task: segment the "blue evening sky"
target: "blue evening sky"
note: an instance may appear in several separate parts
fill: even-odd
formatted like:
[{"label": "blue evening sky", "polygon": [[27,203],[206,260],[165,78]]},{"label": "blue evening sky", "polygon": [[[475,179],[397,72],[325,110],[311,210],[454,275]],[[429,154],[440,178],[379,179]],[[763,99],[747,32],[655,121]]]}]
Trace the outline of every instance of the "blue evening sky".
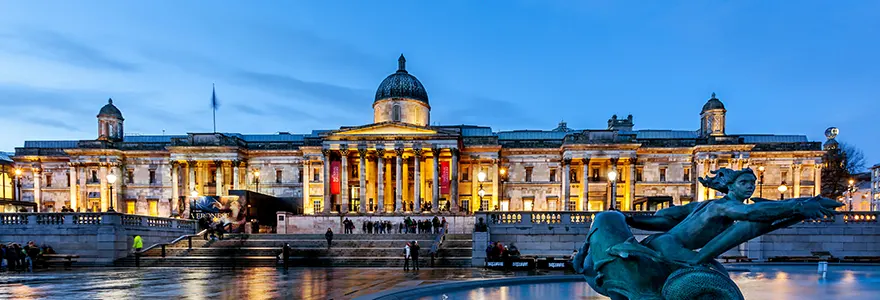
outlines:
[{"label": "blue evening sky", "polygon": [[0,2],[0,109],[0,150],[11,151],[25,140],[95,139],[97,113],[110,96],[124,114],[126,134],[211,132],[210,85],[215,82],[221,106],[217,114],[219,131],[248,133],[305,132],[371,123],[375,89],[384,77],[396,70],[398,54],[405,53],[409,70],[428,88],[433,123],[490,125],[494,130],[551,129],[562,119],[575,129],[602,129],[611,115],[634,114],[636,129],[698,129],[700,108],[714,91],[728,108],[727,133],[805,134],[814,141],[824,141],[823,130],[830,126],[840,127],[839,141],[852,143],[864,150],[869,164],[880,163],[880,144],[875,123],[880,105],[880,1],[858,1],[336,1],[6,1]]}]

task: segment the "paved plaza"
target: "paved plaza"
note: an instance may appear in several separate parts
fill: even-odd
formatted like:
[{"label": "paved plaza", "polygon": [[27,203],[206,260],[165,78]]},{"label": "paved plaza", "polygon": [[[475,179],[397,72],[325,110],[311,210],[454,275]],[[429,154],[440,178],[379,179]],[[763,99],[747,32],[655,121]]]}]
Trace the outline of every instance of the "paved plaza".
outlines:
[{"label": "paved plaza", "polygon": [[553,274],[562,275],[562,271],[542,272],[504,272],[479,269],[435,269],[425,268],[417,272],[405,272],[396,268],[291,268],[287,271],[268,267],[240,269],[183,268],[147,268],[137,269],[101,268],[77,269],[66,271],[48,271],[32,273],[0,273],[0,299],[114,299],[145,298],[168,299],[178,298],[203,299],[349,299],[386,290],[449,281],[495,278],[515,276]]}]

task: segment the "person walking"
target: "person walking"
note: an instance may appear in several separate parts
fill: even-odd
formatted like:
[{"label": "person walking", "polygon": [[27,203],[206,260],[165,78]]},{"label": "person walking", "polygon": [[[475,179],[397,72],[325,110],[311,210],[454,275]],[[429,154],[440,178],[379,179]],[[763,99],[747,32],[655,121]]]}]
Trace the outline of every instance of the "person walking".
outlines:
[{"label": "person walking", "polygon": [[413,263],[413,270],[419,270],[419,252],[420,246],[418,245],[418,241],[413,241],[413,245],[410,250]]},{"label": "person walking", "polygon": [[136,262],[136,267],[140,267],[140,257],[141,253],[140,252],[143,247],[143,243],[142,239],[140,235],[135,235],[133,242],[132,248],[134,249],[134,253]]},{"label": "person walking", "polygon": [[290,252],[291,248],[289,244],[290,243],[285,243],[282,250],[283,266],[286,271],[288,268],[288,264],[290,256]]},{"label": "person walking", "polygon": [[327,241],[327,249],[330,249],[331,247],[332,239],[333,237],[333,233],[331,228],[328,228],[327,232],[325,234],[325,238]]},{"label": "person walking", "polygon": [[410,244],[411,243],[407,242],[404,248],[404,270],[407,271],[409,270],[409,261],[411,258],[411,249]]}]

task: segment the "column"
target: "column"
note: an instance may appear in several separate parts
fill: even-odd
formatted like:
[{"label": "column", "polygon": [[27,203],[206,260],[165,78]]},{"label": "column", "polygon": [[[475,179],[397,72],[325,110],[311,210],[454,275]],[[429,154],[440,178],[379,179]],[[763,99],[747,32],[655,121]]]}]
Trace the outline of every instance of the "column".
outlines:
[{"label": "column", "polygon": [[[625,210],[632,210],[632,206],[635,200],[636,192],[636,178],[635,174],[636,170],[636,158],[634,157],[629,159],[629,173],[628,177],[629,193],[627,206]],[[680,205],[680,200],[677,204]]]},{"label": "column", "polygon": [[80,210],[84,211],[89,208],[90,208],[90,204],[88,202],[89,196],[88,198],[87,179],[88,179],[87,170],[84,166],[80,165],[78,169],[78,175],[80,179],[79,184],[79,194],[80,198],[79,209],[75,211],[79,212]]},{"label": "column", "polygon": [[432,212],[437,213],[439,209],[439,200],[440,196],[439,183],[439,175],[440,171],[439,167],[440,153],[440,149],[436,147],[432,148],[433,155],[432,164],[433,164],[432,179],[433,186],[432,187]]},{"label": "column", "polygon": [[349,150],[346,145],[342,145],[342,147],[340,151],[341,155],[341,172],[340,170],[341,178],[341,187],[340,191],[342,200],[340,212],[342,214],[348,213],[349,209],[350,201],[350,196],[348,182],[348,158]]},{"label": "column", "polygon": [[108,193],[106,177],[108,173],[107,166],[105,165],[101,165],[98,176],[99,176],[100,187],[101,201],[101,212],[106,212],[109,207],[109,201],[108,199],[109,193]]},{"label": "column", "polygon": [[821,183],[822,179],[821,175],[822,171],[822,165],[820,164],[815,164],[814,173],[814,185],[813,196],[817,196],[821,195]]},{"label": "column", "polygon": [[192,191],[198,191],[197,187],[196,186],[196,166],[197,162],[193,161],[188,161],[187,165],[188,175],[188,180],[187,185],[188,189],[186,192],[188,197],[190,195]]},{"label": "column", "polygon": [[567,211],[571,196],[570,193],[570,167],[572,159],[570,158],[563,158],[562,162],[563,166],[562,175],[562,196],[561,211]]},{"label": "column", "polygon": [[581,211],[589,211],[589,178],[590,158],[586,157],[581,159],[582,163],[581,182],[581,197],[580,195],[581,203]]},{"label": "column", "polygon": [[322,149],[323,171],[323,189],[324,193],[323,195],[324,199],[323,210],[324,213],[331,213],[331,191],[330,168],[330,149]]},{"label": "column", "polygon": [[377,148],[377,163],[376,167],[377,173],[377,201],[378,213],[385,213],[385,196],[384,192],[385,188],[385,173],[384,175],[385,164],[384,160],[385,150],[384,148]]},{"label": "column", "polygon": [[450,181],[450,199],[447,201],[451,201],[450,206],[453,213],[459,212],[459,197],[458,190],[459,176],[458,172],[459,164],[458,162],[459,158],[459,151],[456,147],[451,149],[452,155]]},{"label": "column", "polygon": [[488,210],[495,210],[495,206],[499,206],[498,210],[500,210],[499,194],[499,187],[498,164],[500,164],[500,159],[492,161],[492,167],[490,173],[486,175],[492,176],[492,196],[491,200],[492,200],[491,206]]},{"label": "column", "polygon": [[360,200],[359,213],[366,213],[367,209],[366,207],[368,200],[366,197],[367,193],[366,182],[366,165],[365,158],[367,150],[366,148],[358,148],[359,160],[359,196]]},{"label": "column", "polygon": [[78,205],[77,192],[76,178],[77,178],[76,168],[74,164],[69,164],[69,190],[70,208],[75,211]]},{"label": "column", "polygon": [[420,171],[422,155],[422,150],[419,145],[415,145],[413,149],[414,155],[414,182],[413,191],[414,213],[421,213],[421,169]]},{"label": "column", "polygon": [[312,207],[312,214],[317,213],[314,206],[314,203],[311,202],[310,195],[310,187],[309,183],[311,176],[311,168],[308,156],[307,158],[305,155],[302,163],[303,173],[302,178],[300,178],[302,182],[302,195],[303,207]]},{"label": "column", "polygon": [[177,216],[179,213],[179,176],[179,168],[180,164],[176,161],[171,161],[171,192],[172,196],[171,203],[172,216]]},{"label": "column", "polygon": [[41,204],[41,179],[42,170],[40,166],[36,166],[32,168],[33,182],[33,189],[34,201],[36,205],[35,212],[41,212],[42,209]]},{"label": "column", "polygon": [[112,168],[112,172],[117,175],[117,179],[113,186],[113,194],[110,200],[111,200],[114,209],[118,212],[124,211],[124,207],[119,204],[124,202],[122,200],[124,193],[122,186],[123,181],[122,177],[123,171],[121,163],[116,163]]},{"label": "column", "polygon": [[239,167],[240,161],[236,160],[232,162],[233,164],[233,174],[232,179],[233,189],[235,190],[239,190],[240,188],[240,174]]},{"label": "column", "polygon": [[402,164],[403,148],[395,148],[396,160],[396,164],[395,168],[396,174],[395,179],[396,183],[395,200],[395,211],[399,213],[404,211],[402,203],[402,176],[403,178]]},{"label": "column", "polygon": [[800,191],[801,171],[801,167],[800,163],[796,163],[792,165],[793,183],[792,198],[796,198],[800,197]]},{"label": "column", "polygon": [[223,161],[218,160],[214,162],[216,167],[215,174],[215,186],[216,196],[224,196],[225,194],[223,190]]}]

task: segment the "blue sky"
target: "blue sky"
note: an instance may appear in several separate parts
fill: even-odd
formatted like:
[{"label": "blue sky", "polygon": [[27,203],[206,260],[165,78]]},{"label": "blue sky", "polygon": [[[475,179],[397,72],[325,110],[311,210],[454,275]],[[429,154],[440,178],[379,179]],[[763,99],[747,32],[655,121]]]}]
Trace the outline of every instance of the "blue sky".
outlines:
[{"label": "blue sky", "polygon": [[880,141],[876,134],[880,75],[880,2],[750,1],[308,1],[2,1],[0,7],[0,127],[4,128],[0,150],[11,151],[25,140],[87,139],[96,138],[96,113],[110,96],[123,112],[127,134],[211,132],[210,87],[215,82],[221,106],[217,114],[219,131],[248,133],[303,132],[369,123],[372,119],[371,105],[376,88],[384,77],[395,71],[398,54],[406,54],[408,70],[425,84],[432,104],[432,121],[442,124],[475,124],[492,126],[494,130],[551,129],[562,119],[576,129],[602,129],[611,115],[634,114],[636,129],[698,129],[700,108],[713,91],[728,107],[727,133],[806,134],[811,140],[824,141],[823,130],[832,125],[841,129],[840,141],[854,144],[865,151],[869,164],[880,163]]}]

